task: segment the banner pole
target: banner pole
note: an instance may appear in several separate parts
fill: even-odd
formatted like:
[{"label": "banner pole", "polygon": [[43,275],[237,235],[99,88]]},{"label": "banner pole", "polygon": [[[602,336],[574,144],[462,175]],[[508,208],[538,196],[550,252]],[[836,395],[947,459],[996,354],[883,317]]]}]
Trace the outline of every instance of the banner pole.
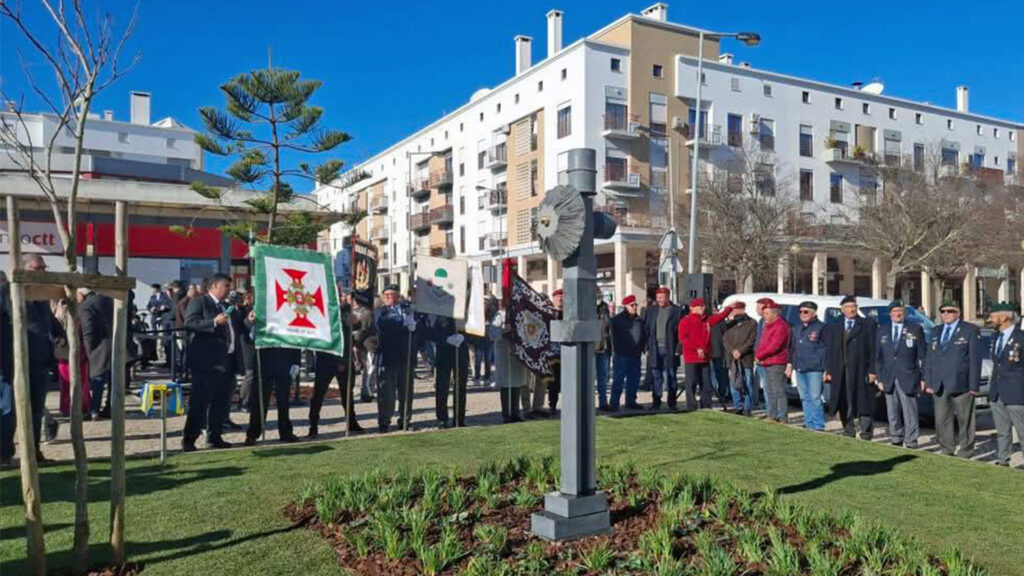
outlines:
[{"label": "banner pole", "polygon": [[[260,355],[260,350],[256,349],[255,353],[257,370],[256,373],[258,386],[261,429],[261,441],[265,441],[266,429],[266,416],[265,403],[263,389],[263,383],[261,362]],[[251,414],[252,405],[251,396],[249,409]],[[280,398],[277,402],[281,402]]]},{"label": "banner pole", "polygon": [[[347,361],[346,378],[347,382],[346,395],[344,399],[345,419],[345,437],[349,438],[351,425],[349,420],[354,420],[351,415],[352,406],[353,384],[353,348],[349,343],[344,341],[344,332],[343,334],[342,351],[347,354]],[[351,312],[346,316],[346,323],[349,335],[352,333]]]},{"label": "banner pole", "polygon": [[461,427],[459,421],[459,413],[460,399],[459,395],[460,375],[460,350],[461,346],[457,346],[455,350],[455,367],[454,374],[455,372],[454,393],[455,393],[453,401],[454,407],[455,428]]}]

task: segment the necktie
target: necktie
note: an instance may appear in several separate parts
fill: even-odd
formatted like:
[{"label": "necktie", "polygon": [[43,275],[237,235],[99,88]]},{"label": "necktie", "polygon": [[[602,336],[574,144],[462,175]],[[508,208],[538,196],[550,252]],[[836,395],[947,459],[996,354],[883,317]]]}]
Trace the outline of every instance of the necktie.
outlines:
[{"label": "necktie", "polygon": [[846,331],[849,332],[852,328],[855,322],[851,319],[847,319],[846,324]]},{"label": "necktie", "polygon": [[894,344],[899,341],[901,329],[901,326],[897,324],[894,324],[893,330],[893,334],[892,338]]},{"label": "necktie", "polygon": [[947,324],[944,329],[942,337],[942,345],[946,345],[949,340],[951,332],[951,325]]},{"label": "necktie", "polygon": [[1004,346],[1005,342],[1006,335],[1005,333],[1001,333],[997,343],[996,356],[1000,356]]}]

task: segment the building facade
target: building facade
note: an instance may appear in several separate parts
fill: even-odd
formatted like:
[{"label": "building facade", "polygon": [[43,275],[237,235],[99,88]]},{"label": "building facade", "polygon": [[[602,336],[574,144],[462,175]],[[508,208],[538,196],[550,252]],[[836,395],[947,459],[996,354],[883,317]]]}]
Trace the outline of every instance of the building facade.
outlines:
[{"label": "building facade", "polygon": [[[666,281],[659,243],[670,226],[686,231],[678,210],[690,187],[691,152],[699,132],[702,169],[713,170],[739,148],[751,146],[773,153],[772,171],[798,179],[804,215],[826,223],[841,216],[836,208],[873,182],[863,166],[866,157],[914,162],[915,156],[935,151],[954,171],[964,163],[1019,185],[1024,150],[1023,125],[970,113],[966,88],[957,88],[958,108],[946,108],[889,97],[877,83],[859,87],[836,86],[755,69],[720,52],[719,39],[705,38],[701,128],[696,130],[696,68],[700,30],[668,21],[668,6],[658,3],[637,15],[629,14],[564,48],[561,43],[562,12],[548,12],[547,58],[533,64],[532,39],[518,35],[514,40],[515,76],[497,87],[477,91],[465,105],[353,168],[364,178],[344,186],[335,183],[318,187],[319,202],[338,210],[363,209],[370,214],[354,232],[379,246],[383,277],[407,285],[410,252],[481,260],[492,270],[503,256],[517,259],[519,273],[539,289],[549,291],[559,285],[560,268],[539,251],[533,234],[532,219],[545,191],[564,181],[566,150],[581,147],[597,150],[599,190],[595,208],[611,213],[620,225],[615,237],[597,245],[599,286],[606,296],[618,300],[630,293],[642,298]],[[780,264],[778,290],[877,295],[884,284],[884,263],[859,257],[843,246],[823,244],[811,245]],[[996,277],[994,291],[1014,295],[1022,289],[1018,270]],[[716,277],[722,291],[754,289],[747,281]],[[339,223],[331,231],[329,243],[334,250],[351,231]],[[965,278],[964,300],[976,298],[976,279]],[[930,288],[902,286],[928,304]]]}]

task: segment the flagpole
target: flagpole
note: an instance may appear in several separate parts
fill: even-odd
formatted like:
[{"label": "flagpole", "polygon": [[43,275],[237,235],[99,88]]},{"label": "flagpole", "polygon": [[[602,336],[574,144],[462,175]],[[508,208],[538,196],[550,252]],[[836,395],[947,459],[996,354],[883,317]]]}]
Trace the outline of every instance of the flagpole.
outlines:
[{"label": "flagpole", "polygon": [[[344,330],[342,336],[342,352],[347,354],[347,371],[346,369],[347,382],[346,395],[344,400],[345,408],[345,437],[349,438],[351,425],[350,427],[349,421],[351,417],[353,388],[353,356],[354,348],[351,342],[346,342],[344,338]],[[352,306],[355,301],[354,296],[355,284],[354,280],[356,272],[356,248],[358,236],[355,232],[352,237],[350,273],[350,285],[349,289],[350,299],[350,310],[345,319],[350,340],[352,336],[352,326],[351,319],[353,310]],[[341,308],[339,304],[339,313]]]},{"label": "flagpole", "polygon": [[[255,352],[256,364],[256,374],[259,397],[259,402],[261,429],[261,441],[265,443],[266,429],[266,417],[265,402],[263,390],[262,370],[260,356],[260,350],[256,348],[255,338],[253,338],[253,347]],[[250,226],[249,235],[249,246],[248,253],[250,264],[250,270],[254,271],[254,264],[255,260],[252,253],[255,244],[253,240],[253,233]],[[246,407],[251,414],[251,407],[252,403],[250,396],[249,401],[249,406]],[[255,307],[256,303],[254,292],[253,306]],[[254,291],[255,286],[250,285],[250,289]],[[276,401],[281,402],[280,397]]]}]

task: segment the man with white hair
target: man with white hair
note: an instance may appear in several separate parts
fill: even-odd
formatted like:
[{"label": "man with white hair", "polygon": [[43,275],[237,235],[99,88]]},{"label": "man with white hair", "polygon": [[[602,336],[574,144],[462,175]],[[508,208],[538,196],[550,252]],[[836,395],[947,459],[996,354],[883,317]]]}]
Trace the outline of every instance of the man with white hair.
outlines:
[{"label": "man with white hair", "polygon": [[[25,304],[25,326],[28,348],[29,380],[30,398],[32,410],[32,421],[37,461],[47,463],[39,448],[41,437],[43,417],[46,411],[45,402],[46,394],[50,378],[49,371],[57,366],[54,351],[54,339],[60,332],[59,325],[53,315],[48,300],[27,300]],[[22,256],[22,269],[29,271],[46,271],[46,265],[41,255],[32,253]]]},{"label": "man with white hair", "polygon": [[84,350],[88,357],[91,399],[92,398],[90,418],[97,421],[100,417],[109,417],[110,409],[110,394],[104,399],[103,394],[105,389],[109,388],[111,376],[112,332],[113,316],[113,303],[110,298],[95,292],[88,288],[78,288],[79,301],[78,316],[81,327]]},{"label": "man with white hair", "polygon": [[990,379],[989,398],[996,430],[997,448],[997,466],[1008,466],[1013,446],[1013,429],[1016,429],[1018,436],[1024,440],[1024,365],[1021,361],[1021,354],[1024,347],[1024,334],[1018,325],[1015,305],[1003,302],[991,306],[990,321],[998,331],[991,350],[993,367]]}]

